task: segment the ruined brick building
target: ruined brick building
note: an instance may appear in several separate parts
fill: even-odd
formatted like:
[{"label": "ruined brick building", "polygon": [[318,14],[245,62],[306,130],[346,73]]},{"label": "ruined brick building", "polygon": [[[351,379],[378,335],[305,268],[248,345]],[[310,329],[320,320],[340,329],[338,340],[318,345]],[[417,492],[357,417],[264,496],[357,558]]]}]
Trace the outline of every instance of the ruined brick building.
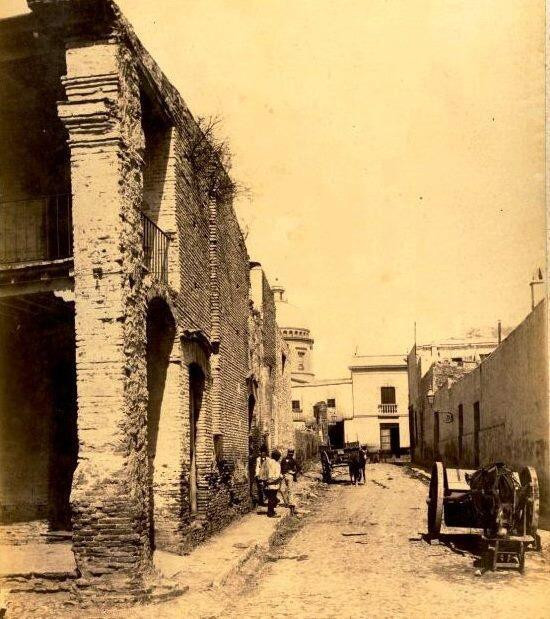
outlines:
[{"label": "ruined brick building", "polygon": [[[120,587],[135,587],[135,576],[149,571],[153,548],[182,551],[244,510],[249,504],[249,436],[254,419],[250,406],[271,371],[269,431],[273,445],[291,440],[284,432],[284,409],[290,417],[290,386],[285,349],[277,328],[268,286],[260,311],[263,351],[250,355],[249,257],[232,205],[232,182],[180,96],[142,46],[114,3],[109,0],[28,0],[31,13],[0,21],[0,130],[3,146],[0,156],[0,362],[0,517],[3,523],[43,522],[50,529],[72,529],[72,547],[83,584],[116,578]],[[250,359],[259,355],[254,371]]]},{"label": "ruined brick building", "polygon": [[251,448],[251,454],[257,455],[262,444],[283,451],[294,444],[294,429],[291,412],[291,369],[289,347],[278,326],[274,293],[260,264],[253,261],[250,273],[251,295],[251,309],[249,325],[250,364],[249,387],[249,417]]}]

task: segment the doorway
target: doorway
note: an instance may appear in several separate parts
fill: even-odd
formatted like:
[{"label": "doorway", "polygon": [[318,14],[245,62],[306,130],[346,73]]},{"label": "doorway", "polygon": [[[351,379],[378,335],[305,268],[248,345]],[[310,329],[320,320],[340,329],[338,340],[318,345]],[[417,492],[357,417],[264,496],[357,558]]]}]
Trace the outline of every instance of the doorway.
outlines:
[{"label": "doorway", "polygon": [[390,453],[396,456],[400,456],[400,431],[398,423],[382,423],[380,426],[380,448],[381,452]]},{"label": "doorway", "polygon": [[340,449],[344,447],[345,442],[344,435],[344,421],[340,421],[333,423],[328,424],[328,435],[330,444],[332,448],[336,448]]},{"label": "doorway", "polygon": [[200,447],[201,437],[199,430],[201,418],[201,412],[205,379],[204,375],[200,367],[194,363],[189,366],[189,404],[190,426],[190,437],[189,446],[190,450],[189,469],[189,492],[190,510],[192,514],[197,514],[199,505],[198,498],[198,482],[199,478],[198,469],[198,460],[197,455]]}]

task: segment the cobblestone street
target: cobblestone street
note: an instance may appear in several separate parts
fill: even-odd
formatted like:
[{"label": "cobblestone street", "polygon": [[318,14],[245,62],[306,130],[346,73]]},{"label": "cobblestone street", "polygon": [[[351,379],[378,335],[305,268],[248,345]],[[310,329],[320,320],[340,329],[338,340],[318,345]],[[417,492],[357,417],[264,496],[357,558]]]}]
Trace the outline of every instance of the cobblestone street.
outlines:
[{"label": "cobblestone street", "polygon": [[405,469],[387,464],[368,465],[366,486],[351,487],[342,483],[333,485],[323,498],[320,507],[300,532],[264,566],[254,584],[222,615],[234,617],[397,617],[479,617],[544,617],[548,611],[541,601],[548,591],[550,580],[547,564],[548,536],[543,532],[544,554],[528,553],[526,574],[522,576],[515,572],[486,573],[476,577],[473,556],[458,554],[445,545],[430,545],[417,539],[426,531],[425,514],[426,485],[407,474]]}]

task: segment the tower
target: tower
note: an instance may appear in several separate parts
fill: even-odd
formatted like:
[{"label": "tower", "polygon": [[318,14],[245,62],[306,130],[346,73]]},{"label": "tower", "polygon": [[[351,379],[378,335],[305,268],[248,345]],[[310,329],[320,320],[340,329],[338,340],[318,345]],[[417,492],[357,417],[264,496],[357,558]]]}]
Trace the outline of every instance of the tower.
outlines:
[{"label": "tower", "polygon": [[290,353],[291,369],[291,384],[298,384],[311,383],[314,379],[312,359],[313,341],[309,328],[305,326],[307,322],[298,308],[287,301],[284,288],[276,283],[272,288],[276,305],[277,324],[281,330],[284,339],[288,344]]}]

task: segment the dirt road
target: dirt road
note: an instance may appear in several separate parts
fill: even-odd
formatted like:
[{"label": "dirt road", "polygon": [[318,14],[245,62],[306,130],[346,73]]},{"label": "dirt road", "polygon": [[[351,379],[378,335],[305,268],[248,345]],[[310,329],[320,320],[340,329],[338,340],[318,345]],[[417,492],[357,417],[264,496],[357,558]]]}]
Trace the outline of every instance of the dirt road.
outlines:
[{"label": "dirt road", "polygon": [[366,484],[355,487],[335,483],[323,497],[324,507],[314,514],[300,531],[266,563],[249,589],[219,615],[226,617],[390,617],[549,617],[550,575],[547,562],[548,547],[542,556],[528,553],[526,576],[513,572],[486,573],[476,577],[473,556],[458,554],[445,545],[431,545],[417,539],[426,530],[425,517],[426,485],[407,475],[404,469],[388,464],[375,464],[368,467]]}]

